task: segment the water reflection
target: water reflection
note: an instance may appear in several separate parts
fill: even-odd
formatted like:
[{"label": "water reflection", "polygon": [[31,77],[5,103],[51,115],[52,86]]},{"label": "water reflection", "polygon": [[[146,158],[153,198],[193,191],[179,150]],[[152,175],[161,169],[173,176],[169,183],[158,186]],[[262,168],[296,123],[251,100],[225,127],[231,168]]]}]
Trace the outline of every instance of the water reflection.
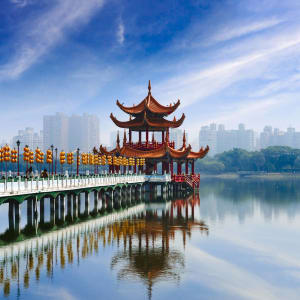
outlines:
[{"label": "water reflection", "polygon": [[187,237],[191,237],[193,229],[208,235],[208,227],[201,221],[195,220],[195,210],[200,204],[199,196],[193,195],[187,199],[178,198],[171,202],[148,204],[143,203],[120,212],[116,212],[106,216],[57,230],[29,240],[8,245],[0,248],[0,286],[2,286],[4,296],[10,295],[12,291],[22,298],[24,291],[30,288],[33,283],[37,284],[46,277],[53,278],[60,267],[61,270],[69,268],[74,264],[80,266],[87,258],[95,256],[108,247],[117,249],[111,260],[111,268],[117,271],[117,276],[119,280],[131,278],[138,278],[146,284],[148,289],[148,294],[150,298],[153,284],[159,280],[179,281],[181,272],[184,267],[184,252],[170,246],[170,241],[174,241],[177,234],[182,235],[182,244],[185,245]]},{"label": "water reflection", "polygon": [[205,218],[224,220],[233,216],[238,217],[240,222],[245,222],[245,218],[252,218],[257,213],[263,216],[265,220],[277,219],[281,214],[291,220],[300,214],[300,181],[291,179],[285,180],[253,180],[249,179],[233,180],[229,179],[225,180],[215,180],[207,180],[203,181],[200,192],[201,198],[206,200],[201,202],[201,216]]},{"label": "water reflection", "polygon": [[208,228],[203,221],[195,221],[194,216],[194,212],[195,206],[199,206],[200,202],[199,197],[191,196],[187,199],[179,199],[171,203],[170,208],[166,210],[159,209],[146,210],[145,216],[143,213],[137,216],[134,220],[126,221],[120,224],[120,232],[123,237],[123,250],[118,252],[112,259],[111,265],[112,269],[118,268],[118,280],[132,280],[141,279],[147,287],[149,300],[151,298],[153,284],[161,280],[169,280],[179,282],[184,266],[184,256],[183,252],[170,247],[170,240],[175,240],[176,234],[181,234],[183,243],[185,246],[187,234],[190,238],[192,229],[197,229],[201,232],[208,234]]}]

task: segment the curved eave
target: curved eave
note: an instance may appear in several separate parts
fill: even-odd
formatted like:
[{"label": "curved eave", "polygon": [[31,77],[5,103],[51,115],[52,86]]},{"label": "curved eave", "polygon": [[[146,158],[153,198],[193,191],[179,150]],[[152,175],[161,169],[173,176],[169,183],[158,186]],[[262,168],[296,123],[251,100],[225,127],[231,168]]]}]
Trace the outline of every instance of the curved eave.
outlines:
[{"label": "curved eave", "polygon": [[168,147],[168,152],[172,158],[178,159],[187,158],[191,151],[191,146],[189,145],[188,147],[183,149],[177,150],[170,147]]},{"label": "curved eave", "polygon": [[100,146],[100,154],[103,155],[113,155],[120,152],[120,148],[117,147],[110,151],[109,151],[104,147],[101,145]]},{"label": "curved eave", "polygon": [[181,151],[180,150],[176,150],[170,147],[166,144],[164,144],[164,145],[157,149],[149,150],[146,151],[140,150],[135,149],[127,145],[126,145],[120,149],[120,153],[121,155],[129,157],[146,158],[152,159],[157,158],[162,158],[167,156],[168,154],[171,158],[176,159],[182,159],[186,158],[189,154],[191,150],[191,146],[188,147]]},{"label": "curved eave", "polygon": [[123,122],[124,121],[120,121],[115,118],[111,112],[110,116],[111,120],[115,123],[115,125],[121,128],[125,128],[140,127],[144,125],[144,121],[142,120],[140,121],[135,119]]},{"label": "curved eave", "polygon": [[209,151],[209,146],[205,146],[207,147],[205,149],[201,148],[199,152],[193,152],[191,151],[189,155],[186,157],[189,159],[201,159],[205,157]]},{"label": "curved eave", "polygon": [[174,105],[168,106],[161,105],[150,93],[146,98],[141,101],[138,105],[130,107],[127,107],[123,105],[117,99],[116,103],[119,108],[126,113],[132,115],[137,115],[143,113],[146,109],[155,114],[168,115],[172,113],[177,109],[180,104],[180,100],[177,101]]},{"label": "curved eave", "polygon": [[172,113],[177,109],[180,104],[180,100],[177,101],[174,105],[168,106],[161,105],[151,94],[148,97],[148,101],[146,101],[146,105],[149,111],[153,112],[151,113],[163,114],[168,115]]},{"label": "curved eave", "polygon": [[121,148],[120,154],[124,156],[130,157],[143,158],[161,158],[165,156],[166,152],[165,147],[163,146],[157,149],[145,151],[135,149],[127,145],[126,145]]},{"label": "curved eave", "polygon": [[146,112],[144,114],[144,119],[140,120],[135,119],[127,121],[120,121],[115,118],[111,112],[110,116],[111,120],[115,123],[115,125],[121,128],[134,128],[145,127],[150,129],[151,131],[151,128],[177,128],[181,126],[185,118],[185,117],[184,113],[179,120],[171,121],[162,118],[161,120],[152,120],[148,118],[147,119]]},{"label": "curved eave", "polygon": [[123,106],[117,99],[117,102],[116,103],[121,110],[128,114],[132,114],[133,115],[142,113],[145,109],[145,104],[146,98],[136,106],[129,107]]}]

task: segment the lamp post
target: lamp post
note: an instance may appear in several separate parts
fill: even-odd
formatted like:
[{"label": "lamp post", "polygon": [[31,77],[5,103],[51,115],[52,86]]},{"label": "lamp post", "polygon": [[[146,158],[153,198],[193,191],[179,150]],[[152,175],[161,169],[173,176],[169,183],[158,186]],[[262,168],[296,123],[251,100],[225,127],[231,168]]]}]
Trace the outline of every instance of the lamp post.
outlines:
[{"label": "lamp post", "polygon": [[52,155],[52,172],[51,172],[53,176],[53,151],[54,147],[53,144],[49,147],[51,147]]},{"label": "lamp post", "polygon": [[77,177],[79,174],[79,169],[80,155],[79,157],[80,152],[79,154],[80,149],[78,147],[77,149]]},{"label": "lamp post", "polygon": [[58,149],[56,147],[55,150],[55,175],[56,175],[57,161],[57,153]]},{"label": "lamp post", "polygon": [[17,176],[19,176],[19,152],[20,142],[18,139],[16,143],[17,145]]}]

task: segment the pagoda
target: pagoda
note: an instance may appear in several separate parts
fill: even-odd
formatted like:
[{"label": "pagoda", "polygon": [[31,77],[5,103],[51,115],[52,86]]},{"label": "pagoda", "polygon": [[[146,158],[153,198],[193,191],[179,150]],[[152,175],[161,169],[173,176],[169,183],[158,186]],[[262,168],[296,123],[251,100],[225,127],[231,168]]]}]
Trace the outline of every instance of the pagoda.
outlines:
[{"label": "pagoda", "polygon": [[[186,145],[186,135],[184,130],[182,144],[179,149],[175,149],[175,142],[169,139],[170,128],[177,128],[181,126],[185,118],[184,112],[178,120],[174,115],[172,120],[165,119],[169,116],[180,106],[180,99],[175,103],[165,106],[161,104],[152,96],[151,89],[151,83],[149,79],[148,90],[148,95],[137,105],[130,107],[126,107],[117,100],[116,104],[122,111],[129,115],[129,120],[125,121],[120,121],[111,113],[110,118],[118,127],[124,129],[124,134],[122,146],[120,144],[119,132],[117,137],[116,148],[110,151],[101,145],[99,153],[103,155],[121,156],[141,159],[145,159],[145,167],[139,166],[139,171],[143,172],[148,175],[158,172],[158,164],[161,163],[161,169],[163,174],[171,174],[173,182],[186,183],[193,188],[199,187],[200,175],[195,173],[195,161],[202,158],[210,151],[208,146],[204,149],[202,148],[197,152],[192,151],[191,145]],[[134,143],[133,138],[134,132],[137,136]],[[155,140],[159,132],[159,140]],[[173,171],[176,163],[176,172]],[[185,166],[183,171],[182,165]],[[151,138],[148,136],[152,134]]]}]

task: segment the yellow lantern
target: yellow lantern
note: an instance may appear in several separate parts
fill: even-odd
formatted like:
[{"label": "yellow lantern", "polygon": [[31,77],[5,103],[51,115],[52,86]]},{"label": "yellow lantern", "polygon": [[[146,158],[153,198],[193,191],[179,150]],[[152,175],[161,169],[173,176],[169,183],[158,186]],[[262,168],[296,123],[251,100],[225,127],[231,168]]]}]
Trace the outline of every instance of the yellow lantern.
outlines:
[{"label": "yellow lantern", "polygon": [[65,164],[65,160],[66,158],[65,153],[66,152],[62,151],[60,153],[60,163],[61,165]]}]

